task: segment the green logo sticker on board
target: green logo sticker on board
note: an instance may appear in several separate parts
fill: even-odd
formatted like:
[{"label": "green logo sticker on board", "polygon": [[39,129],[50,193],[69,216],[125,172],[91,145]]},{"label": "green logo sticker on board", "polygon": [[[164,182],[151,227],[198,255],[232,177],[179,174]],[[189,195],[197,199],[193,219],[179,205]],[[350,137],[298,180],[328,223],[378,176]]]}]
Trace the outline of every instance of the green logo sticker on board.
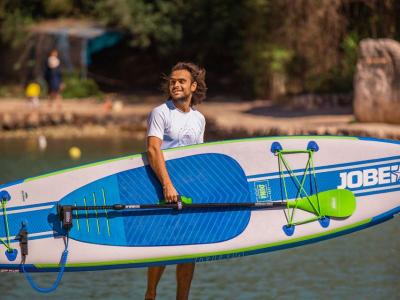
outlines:
[{"label": "green logo sticker on board", "polygon": [[254,182],[254,188],[256,196],[257,201],[259,202],[272,200],[271,189],[270,185],[268,180],[264,180],[262,181],[258,181]]}]

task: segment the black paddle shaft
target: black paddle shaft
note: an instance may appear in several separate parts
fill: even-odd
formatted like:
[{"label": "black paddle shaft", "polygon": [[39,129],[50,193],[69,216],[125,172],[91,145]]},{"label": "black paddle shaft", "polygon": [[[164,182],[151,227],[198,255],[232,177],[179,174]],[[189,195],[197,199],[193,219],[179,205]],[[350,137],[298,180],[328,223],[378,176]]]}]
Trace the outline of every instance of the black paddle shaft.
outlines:
[{"label": "black paddle shaft", "polygon": [[188,204],[180,202],[174,203],[152,204],[133,204],[131,205],[119,204],[100,206],[68,206],[72,210],[112,210],[118,210],[141,209],[193,209],[216,208],[269,208],[286,205],[286,201],[271,201],[267,202],[255,202],[227,203],[196,203]]},{"label": "black paddle shaft", "polygon": [[97,206],[84,206],[62,205],[57,205],[57,210],[59,217],[62,222],[63,228],[67,230],[71,230],[72,226],[73,211],[104,210],[119,210],[142,209],[174,209],[178,210],[187,209],[225,208],[250,208],[265,209],[284,206],[286,205],[286,201],[253,202],[231,203],[199,203],[189,204],[183,203],[180,201],[176,203],[150,204],[134,204],[130,205],[120,204]]}]

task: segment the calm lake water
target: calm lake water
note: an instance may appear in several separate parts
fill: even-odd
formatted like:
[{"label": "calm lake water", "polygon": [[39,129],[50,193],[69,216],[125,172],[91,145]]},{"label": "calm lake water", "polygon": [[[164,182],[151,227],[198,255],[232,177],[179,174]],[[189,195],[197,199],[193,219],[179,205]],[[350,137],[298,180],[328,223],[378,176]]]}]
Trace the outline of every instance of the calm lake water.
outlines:
[{"label": "calm lake water", "polygon": [[[394,219],[374,227],[341,237],[297,248],[222,261],[202,263],[197,264],[191,291],[191,299],[400,299],[400,217]],[[39,151],[37,140],[33,138],[24,140],[10,139],[0,141],[0,161],[1,169],[0,182],[6,182],[80,164],[141,152],[144,148],[144,142],[125,139],[81,139],[49,140],[46,151]],[[54,293],[43,295],[32,290],[22,274],[8,273],[0,273],[0,300],[31,299],[143,299],[146,283],[146,269],[128,269],[124,270],[65,273],[61,285]],[[175,266],[169,266],[160,283],[158,290],[158,299],[175,299]],[[38,283],[44,286],[50,286],[55,278],[56,274],[32,274]],[[68,156],[68,149],[73,146],[78,146],[82,151],[81,161],[72,161]]]}]

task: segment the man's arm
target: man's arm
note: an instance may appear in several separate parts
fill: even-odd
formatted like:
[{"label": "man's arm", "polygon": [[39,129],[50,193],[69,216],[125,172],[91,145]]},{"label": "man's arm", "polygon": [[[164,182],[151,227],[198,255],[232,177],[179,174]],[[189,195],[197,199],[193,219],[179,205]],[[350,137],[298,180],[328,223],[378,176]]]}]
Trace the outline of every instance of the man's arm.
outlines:
[{"label": "man's arm", "polygon": [[149,163],[151,167],[155,173],[163,187],[163,192],[166,202],[178,202],[178,194],[169,176],[166,166],[163,154],[161,148],[162,140],[157,137],[153,136],[149,136],[147,139],[147,151]]}]

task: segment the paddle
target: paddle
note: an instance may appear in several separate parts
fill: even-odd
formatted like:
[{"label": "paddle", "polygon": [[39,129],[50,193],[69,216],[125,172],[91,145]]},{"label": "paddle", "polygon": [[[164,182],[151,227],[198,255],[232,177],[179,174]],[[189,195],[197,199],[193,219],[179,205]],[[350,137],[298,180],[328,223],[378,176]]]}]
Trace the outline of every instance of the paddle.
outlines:
[{"label": "paddle", "polygon": [[351,191],[344,189],[333,189],[313,195],[296,200],[282,201],[255,202],[227,203],[191,203],[193,199],[181,195],[179,203],[144,204],[131,204],[133,205],[118,204],[102,206],[74,206],[70,205],[58,206],[58,214],[62,220],[68,220],[72,219],[72,211],[77,210],[119,210],[142,209],[193,209],[216,208],[253,208],[264,209],[287,206],[292,208],[296,208],[322,216],[343,218],[351,216],[354,212],[356,207],[355,195]]}]

